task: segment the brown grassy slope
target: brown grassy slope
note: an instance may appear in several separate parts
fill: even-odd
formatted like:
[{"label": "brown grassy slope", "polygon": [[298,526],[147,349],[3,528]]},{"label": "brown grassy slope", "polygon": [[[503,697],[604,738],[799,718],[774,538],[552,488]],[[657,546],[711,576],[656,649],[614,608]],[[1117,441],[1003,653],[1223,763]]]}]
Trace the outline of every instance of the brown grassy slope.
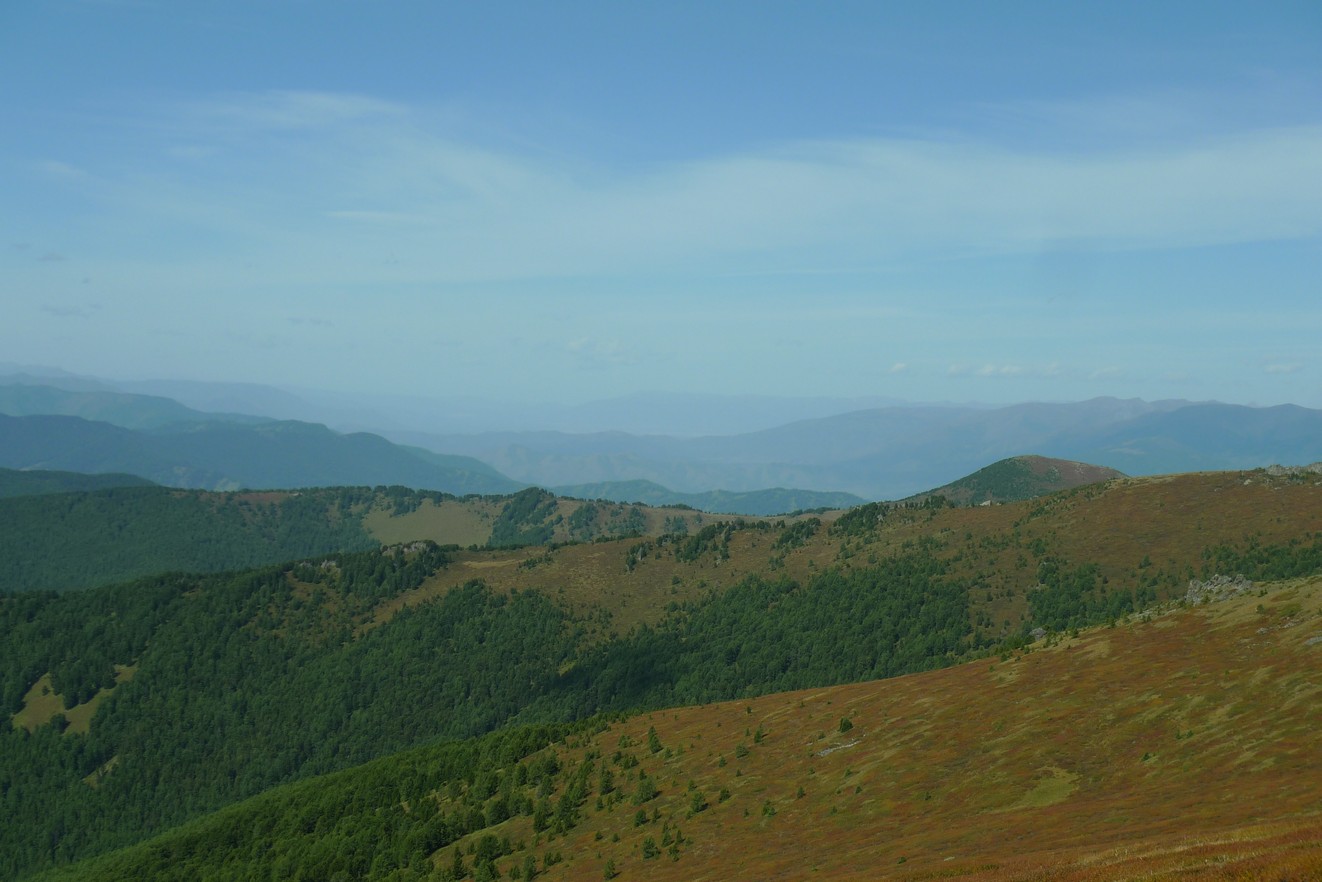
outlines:
[{"label": "brown grassy slope", "polygon": [[745,521],[766,526],[733,532],[726,557],[709,551],[692,561],[677,560],[678,541],[630,539],[560,547],[459,553],[456,562],[421,587],[378,611],[382,621],[401,607],[434,598],[472,579],[481,579],[496,591],[539,590],[564,603],[577,615],[599,621],[607,613],[609,631],[624,632],[635,624],[659,622],[668,606],[731,588],[749,575],[805,581],[828,566],[861,567],[926,543],[948,562],[951,575],[969,586],[973,618],[984,617],[986,631],[1000,635],[1018,630],[1027,609],[1026,593],[1038,584],[1038,564],[1049,555],[1071,566],[1094,563],[1112,590],[1129,590],[1150,582],[1160,597],[1182,595],[1190,577],[1201,574],[1204,551],[1221,543],[1240,544],[1253,535],[1265,544],[1282,543],[1322,529],[1322,482],[1270,476],[1261,470],[1124,479],[1070,490],[1039,499],[999,506],[890,511],[873,530],[857,535],[833,535],[829,523],[841,513],[823,516],[823,526],[799,548],[775,547],[786,521]]},{"label": "brown grassy slope", "polygon": [[[537,878],[549,880],[599,879],[609,859],[624,879],[675,880],[782,879],[907,879],[1052,880],[1322,878],[1322,639],[1322,577],[1215,604],[1169,612],[1151,621],[1098,629],[1006,662],[980,662],[902,678],[649,714],[627,720],[584,742],[558,748],[569,768],[594,751],[614,771],[619,794],[595,808],[590,794],[582,823],[560,839],[537,842],[526,817],[510,821],[494,831],[529,846],[502,860],[505,869],[550,851],[565,857]],[[662,794],[642,806],[649,820],[636,827],[632,795],[639,768],[659,783]],[[678,829],[683,835],[676,860],[667,854],[662,838]],[[666,751],[653,754],[645,745],[652,726]],[[659,857],[642,857],[646,836],[662,848]],[[709,806],[691,814],[694,789]],[[629,754],[642,764],[625,772]]]},{"label": "brown grassy slope", "polygon": [[426,539],[442,544],[457,544],[463,546],[486,543],[491,534],[491,523],[500,510],[500,502],[490,497],[460,500],[444,500],[438,503],[425,499],[417,510],[404,514],[394,514],[391,509],[384,507],[375,508],[365,515],[363,525],[371,536],[384,544],[399,544]]},{"label": "brown grassy slope", "polygon": [[[731,560],[718,562],[709,557],[690,563],[676,562],[669,548],[658,549],[647,540],[638,538],[566,546],[552,549],[542,547],[457,553],[455,562],[415,590],[383,604],[377,614],[378,621],[385,621],[401,608],[434,599],[474,579],[480,579],[495,591],[534,590],[543,592],[582,619],[606,622],[601,633],[626,633],[633,625],[658,623],[670,604],[699,600],[709,592],[727,589],[749,575],[766,571],[767,548],[775,535],[749,531],[734,534]],[[642,549],[652,547],[645,560],[638,560]]]}]

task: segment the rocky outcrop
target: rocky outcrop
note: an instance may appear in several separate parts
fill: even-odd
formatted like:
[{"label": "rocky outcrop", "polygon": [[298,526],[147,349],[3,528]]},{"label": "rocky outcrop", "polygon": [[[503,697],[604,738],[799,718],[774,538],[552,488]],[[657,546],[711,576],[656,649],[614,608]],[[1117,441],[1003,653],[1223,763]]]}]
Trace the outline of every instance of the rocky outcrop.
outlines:
[{"label": "rocky outcrop", "polygon": [[1184,600],[1192,604],[1214,602],[1224,600],[1253,590],[1254,584],[1240,573],[1233,577],[1217,574],[1205,581],[1190,580]]},{"label": "rocky outcrop", "polygon": [[1274,477],[1302,477],[1310,474],[1317,475],[1322,475],[1322,462],[1316,462],[1309,465],[1295,466],[1272,465],[1265,468],[1267,474]]}]

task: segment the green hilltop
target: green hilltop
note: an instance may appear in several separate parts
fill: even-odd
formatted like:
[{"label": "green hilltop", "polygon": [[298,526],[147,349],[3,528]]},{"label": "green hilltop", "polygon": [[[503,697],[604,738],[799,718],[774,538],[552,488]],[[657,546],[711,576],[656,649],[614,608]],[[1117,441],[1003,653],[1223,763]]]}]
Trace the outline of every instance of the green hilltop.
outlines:
[{"label": "green hilltop", "polygon": [[908,497],[904,502],[921,502],[940,495],[956,505],[977,505],[1021,501],[1068,489],[1125,477],[1124,473],[1111,468],[1033,455],[1026,455],[1003,459],[944,486]]}]

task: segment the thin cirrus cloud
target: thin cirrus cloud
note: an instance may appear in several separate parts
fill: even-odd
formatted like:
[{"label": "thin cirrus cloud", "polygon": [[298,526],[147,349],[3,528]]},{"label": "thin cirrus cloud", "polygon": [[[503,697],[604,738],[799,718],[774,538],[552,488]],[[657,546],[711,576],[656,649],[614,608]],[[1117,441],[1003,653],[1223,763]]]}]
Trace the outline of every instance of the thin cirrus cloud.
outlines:
[{"label": "thin cirrus cloud", "polygon": [[1053,363],[1041,365],[1005,364],[986,364],[977,369],[977,375],[985,377],[1052,377],[1061,374],[1061,368],[1059,364]]},{"label": "thin cirrus cloud", "polygon": [[635,354],[627,349],[617,340],[598,340],[590,338],[577,338],[566,343],[566,349],[577,361],[581,367],[590,368],[620,367],[636,363],[637,359]]},{"label": "thin cirrus cloud", "polygon": [[314,129],[366,118],[395,117],[407,114],[407,108],[403,105],[359,94],[304,91],[271,90],[259,93],[231,93],[177,108],[179,126],[186,131],[204,130],[219,135],[233,135],[271,129]]},{"label": "thin cirrus cloud", "polygon": [[1040,252],[1044,247],[1095,250],[1143,250],[1314,237],[1322,233],[1322,126],[1300,125],[1198,136],[1141,148],[1074,151],[1003,145],[974,137],[875,137],[795,143],[636,168],[468,143],[448,133],[444,114],[356,95],[282,92],[228,97],[179,114],[167,128],[144,126],[140,136],[160,141],[142,154],[175,157],[168,176],[145,167],[124,176],[112,197],[163,223],[178,213],[200,227],[219,227],[275,264],[298,264],[301,272],[369,281],[381,262],[364,258],[385,248],[405,251],[409,281],[462,281],[663,272],[678,266],[697,272],[774,270],[783,265],[821,269],[904,256],[968,256]]},{"label": "thin cirrus cloud", "polygon": [[1042,364],[990,363],[974,366],[964,363],[953,363],[947,366],[945,373],[947,377],[968,377],[1014,379],[1035,378],[1054,378],[1073,371],[1067,371],[1057,362]]}]

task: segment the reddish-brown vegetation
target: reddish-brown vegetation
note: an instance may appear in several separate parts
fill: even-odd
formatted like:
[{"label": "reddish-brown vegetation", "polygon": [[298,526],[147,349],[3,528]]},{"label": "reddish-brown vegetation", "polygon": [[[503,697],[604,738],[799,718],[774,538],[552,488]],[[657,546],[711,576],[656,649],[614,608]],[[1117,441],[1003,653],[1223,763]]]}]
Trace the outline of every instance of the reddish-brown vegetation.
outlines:
[{"label": "reddish-brown vegetation", "polygon": [[[989,660],[907,677],[643,715],[560,751],[569,766],[595,751],[614,772],[621,793],[631,794],[640,768],[661,787],[639,826],[630,800],[585,807],[585,821],[563,838],[537,843],[526,818],[512,821],[496,832],[527,842],[533,854],[559,850],[565,859],[538,878],[597,879],[610,859],[624,879],[916,879],[1049,880],[1322,878],[1322,639],[1322,579],[1313,578],[1203,607],[1172,609],[1152,619],[1096,629],[1005,661]],[[682,832],[677,856],[642,857],[643,841]],[[646,747],[651,726],[666,750],[654,753]],[[692,813],[693,790],[705,797],[706,809]],[[626,772],[616,759],[634,756],[640,765]]]}]

